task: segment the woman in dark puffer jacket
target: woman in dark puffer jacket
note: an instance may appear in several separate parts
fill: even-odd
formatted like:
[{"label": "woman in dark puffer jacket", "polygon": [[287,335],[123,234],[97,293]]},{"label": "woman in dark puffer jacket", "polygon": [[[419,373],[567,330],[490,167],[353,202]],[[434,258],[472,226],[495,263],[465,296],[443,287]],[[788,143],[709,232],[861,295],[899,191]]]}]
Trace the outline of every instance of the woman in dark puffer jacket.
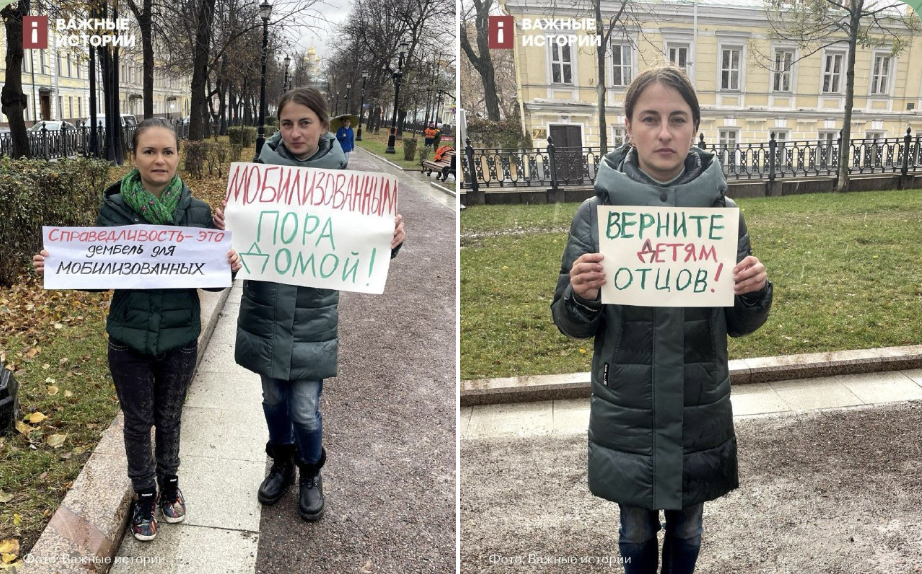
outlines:
[{"label": "woman in dark puffer jacket", "polygon": [[621,524],[619,542],[627,574],[656,574],[659,555],[656,534],[661,529],[659,511],[664,509],[666,521],[662,573],[693,573],[701,543],[703,503],[721,496],[738,486],[737,454],[730,399],[727,336],[740,336],[754,331],[766,321],[772,301],[772,289],[763,264],[752,254],[745,224],[740,215],[734,306],[713,308],[660,308],[600,304],[600,288],[606,282],[598,249],[597,205],[624,205],[678,207],[732,207],[736,204],[725,197],[726,181],[714,155],[693,147],[701,114],[694,88],[682,71],[665,66],[644,71],[631,84],[625,98],[626,126],[631,142],[605,156],[595,182],[595,196],[582,204],[573,220],[552,306],[554,322],[565,335],[581,338],[595,337],[592,367],[592,392],[589,431],[589,486],[594,495],[619,503]]},{"label": "woman in dark puffer jacket", "polygon": [[[155,511],[158,503],[164,520],[169,523],[183,522],[186,512],[186,502],[178,486],[180,424],[183,403],[197,360],[197,340],[201,329],[199,296],[194,288],[174,289],[117,289],[113,295],[107,319],[109,367],[124,416],[124,438],[128,463],[128,474],[136,494],[130,517],[130,527],[137,540],[148,541],[156,537],[158,524]],[[133,138],[133,161],[135,168],[122,179],[105,190],[97,221],[101,227],[147,224],[213,228],[211,209],[204,201],[193,198],[189,189],[176,173],[179,160],[179,142],[170,124],[161,118],[151,118],[138,125]],[[32,259],[36,271],[42,273],[48,252],[44,250]],[[240,257],[231,249],[227,257],[233,273],[240,268]],[[156,426],[156,450],[152,461],[150,428]]]}]

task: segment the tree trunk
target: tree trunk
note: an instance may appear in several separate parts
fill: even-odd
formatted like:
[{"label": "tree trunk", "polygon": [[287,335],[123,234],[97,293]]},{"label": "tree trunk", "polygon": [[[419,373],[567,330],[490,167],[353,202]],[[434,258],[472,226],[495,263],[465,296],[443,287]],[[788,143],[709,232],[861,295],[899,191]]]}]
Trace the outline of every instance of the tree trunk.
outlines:
[{"label": "tree trunk", "polygon": [[0,12],[5,21],[6,43],[6,79],[0,94],[0,104],[2,104],[2,113],[6,115],[9,121],[11,138],[11,154],[13,158],[30,157],[29,142],[23,115],[27,102],[27,98],[22,89],[22,62],[24,53],[22,46],[22,16],[30,12],[30,0],[19,0],[17,5],[9,5]]},{"label": "tree trunk", "polygon": [[838,180],[836,188],[837,193],[847,191],[849,180],[849,168],[851,133],[851,122],[854,99],[854,81],[855,77],[854,68],[856,58],[857,38],[861,23],[861,15],[863,7],[863,0],[852,4],[852,12],[850,16],[848,62],[846,66],[846,89],[844,117],[841,133],[841,143],[839,151],[839,159]]},{"label": "tree trunk", "polygon": [[153,117],[154,58],[152,42],[152,0],[143,0],[143,10],[139,9],[135,1],[129,0],[128,4],[129,8],[134,14],[138,22],[141,33],[143,60],[143,115],[144,119]]},{"label": "tree trunk", "polygon": [[[606,84],[605,80],[606,76],[605,55],[607,48],[606,42],[603,41],[596,51],[597,59],[597,104],[600,150],[601,155],[607,154],[607,145],[606,94]],[[599,38],[608,38],[603,32],[603,24],[601,14],[601,0],[594,0],[595,15],[596,23],[596,31]]]},{"label": "tree trunk", "polygon": [[500,115],[495,78],[495,72],[488,44],[488,17],[493,0],[473,0],[476,11],[475,29],[479,56],[475,54],[467,37],[467,27],[462,23],[460,37],[462,50],[480,76],[484,87],[484,98],[488,119],[492,121],[500,121]]},{"label": "tree trunk", "polygon": [[212,25],[216,0],[202,0],[197,20],[193,74],[191,85],[191,107],[189,133],[189,141],[195,141],[202,140],[204,136],[204,131],[207,112],[205,97],[205,86],[208,72],[207,65],[209,57]]}]

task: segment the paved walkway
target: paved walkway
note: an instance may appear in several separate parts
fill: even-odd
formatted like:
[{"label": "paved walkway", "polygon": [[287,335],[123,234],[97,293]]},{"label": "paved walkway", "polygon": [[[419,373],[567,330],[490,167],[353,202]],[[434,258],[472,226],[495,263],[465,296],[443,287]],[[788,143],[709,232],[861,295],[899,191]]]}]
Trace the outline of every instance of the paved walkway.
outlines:
[{"label": "paved walkway", "polygon": [[268,436],[262,411],[259,376],[234,364],[233,351],[243,281],[236,281],[192,383],[183,413],[180,484],[188,503],[188,518],[179,525],[161,523],[157,539],[143,544],[126,532],[111,572],[121,574],[142,570],[153,573],[225,574],[263,572],[453,572],[455,561],[455,470],[456,338],[455,198],[393,170],[363,150],[355,150],[350,168],[393,173],[400,178],[400,210],[407,224],[408,239],[398,258],[392,261],[386,292],[381,297],[343,292],[340,305],[340,371],[338,377],[325,381],[322,406],[328,462],[323,475],[328,512],[320,522],[308,525],[297,516],[296,484],[276,506],[264,510],[255,495],[269,465],[263,449]]},{"label": "paved walkway", "polygon": [[[738,385],[732,387],[731,398],[735,418],[742,418],[775,413],[817,411],[922,399],[922,369],[903,371],[896,371],[807,379],[792,380],[769,383]],[[486,405],[462,408],[460,423],[462,440],[483,438],[585,433],[588,427],[589,399],[575,399],[521,403]]]}]

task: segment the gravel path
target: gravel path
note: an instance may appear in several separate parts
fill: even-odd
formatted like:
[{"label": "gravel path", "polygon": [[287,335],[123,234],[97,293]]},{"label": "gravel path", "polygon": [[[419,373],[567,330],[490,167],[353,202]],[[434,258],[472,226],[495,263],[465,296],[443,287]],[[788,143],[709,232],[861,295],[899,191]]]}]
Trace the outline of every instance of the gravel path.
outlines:
[{"label": "gravel path", "polygon": [[358,150],[351,157],[351,168],[400,174],[400,210],[406,222],[408,239],[399,256],[393,260],[385,293],[381,297],[342,292],[340,307],[340,360],[338,377],[325,382],[322,405],[328,462],[323,471],[326,510],[323,520],[308,525],[297,515],[297,485],[275,506],[262,508],[257,572],[287,574],[304,572],[357,573],[438,573],[455,571],[456,325],[456,213],[422,193],[427,186]]},{"label": "gravel path", "polygon": [[[741,488],[705,506],[705,531],[697,572],[712,574],[816,574],[922,573],[922,411],[919,402],[891,406],[736,420],[739,441]],[[586,436],[582,434],[556,438],[462,440],[461,457],[461,526],[462,572],[622,572],[617,549],[618,511],[615,504],[591,496],[586,485]]]}]

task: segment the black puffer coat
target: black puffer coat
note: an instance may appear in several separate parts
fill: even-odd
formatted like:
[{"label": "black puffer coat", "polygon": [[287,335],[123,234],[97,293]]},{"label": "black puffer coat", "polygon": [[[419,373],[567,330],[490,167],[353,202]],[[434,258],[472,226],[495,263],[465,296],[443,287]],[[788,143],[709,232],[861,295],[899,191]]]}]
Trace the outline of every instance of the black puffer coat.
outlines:
[{"label": "black puffer coat", "polygon": [[[685,172],[677,181],[660,186],[637,169],[626,146],[606,156],[596,181],[596,195],[582,204],[573,220],[551,309],[556,325],[566,335],[579,338],[595,337],[592,367],[592,390],[589,432],[589,488],[595,495],[630,506],[652,509],[678,509],[719,497],[738,486],[737,451],[730,401],[727,336],[742,336],[755,330],[767,320],[772,300],[771,283],[760,292],[736,297],[734,308],[654,308],[604,304],[579,298],[571,288],[569,271],[580,254],[599,252],[596,207],[601,204],[682,207],[735,206],[725,195],[726,182],[714,155],[693,148],[686,161]],[[741,215],[737,261],[751,254],[749,236]]]}]

